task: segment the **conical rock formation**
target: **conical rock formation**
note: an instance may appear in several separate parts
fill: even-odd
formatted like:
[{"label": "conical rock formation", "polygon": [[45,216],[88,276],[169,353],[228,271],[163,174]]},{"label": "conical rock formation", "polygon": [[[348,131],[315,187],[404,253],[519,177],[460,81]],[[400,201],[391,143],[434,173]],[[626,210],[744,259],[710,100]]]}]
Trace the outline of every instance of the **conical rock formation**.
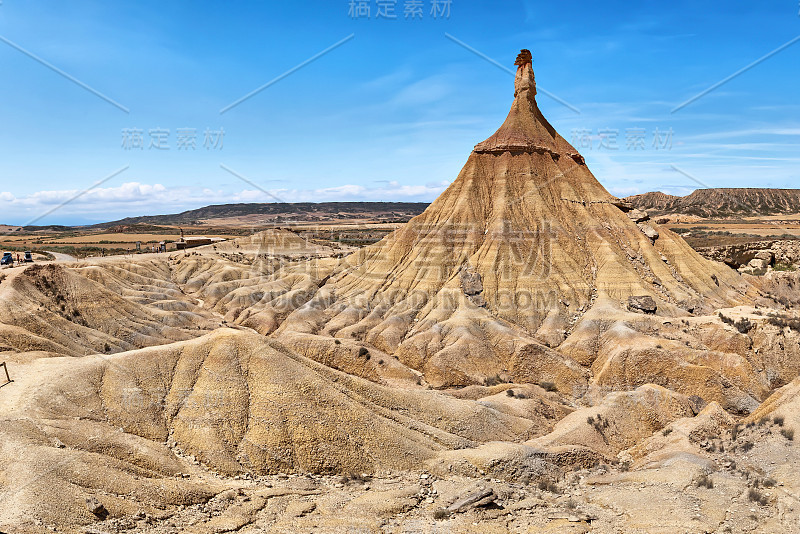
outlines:
[{"label": "conical rock formation", "polygon": [[358,339],[399,358],[403,363],[422,372],[430,385],[438,386],[466,385],[495,375],[519,381],[550,381],[579,393],[588,374],[570,358],[554,351],[598,303],[626,313],[630,297],[651,297],[659,316],[678,316],[744,301],[746,288],[734,272],[701,258],[678,235],[647,220],[646,214],[630,213],[630,207],[608,193],[589,171],[582,156],[547,123],[536,102],[536,85],[531,64],[521,53],[515,83],[514,101],[506,121],[491,137],[476,146],[454,183],[423,213],[378,243],[345,258],[313,299],[286,317],[277,334],[290,345],[301,335],[307,348],[309,335]]}]

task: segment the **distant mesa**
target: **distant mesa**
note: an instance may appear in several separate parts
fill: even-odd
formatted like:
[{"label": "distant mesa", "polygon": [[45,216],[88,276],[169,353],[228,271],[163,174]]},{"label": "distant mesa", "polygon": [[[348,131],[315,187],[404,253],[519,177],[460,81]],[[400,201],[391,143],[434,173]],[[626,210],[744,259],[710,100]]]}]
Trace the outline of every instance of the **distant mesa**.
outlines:
[{"label": "distant mesa", "polygon": [[740,188],[706,188],[697,190],[686,196],[675,196],[659,192],[652,192],[631,196],[626,198],[634,207],[651,211],[654,215],[677,214],[713,218],[722,218],[736,216],[758,216],[800,213],[800,189]]}]

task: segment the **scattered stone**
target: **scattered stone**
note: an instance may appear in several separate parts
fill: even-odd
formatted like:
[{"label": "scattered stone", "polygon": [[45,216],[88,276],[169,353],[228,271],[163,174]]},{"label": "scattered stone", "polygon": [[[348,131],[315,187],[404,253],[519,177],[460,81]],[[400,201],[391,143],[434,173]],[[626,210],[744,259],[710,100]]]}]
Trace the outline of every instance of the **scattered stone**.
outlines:
[{"label": "scattered stone", "polygon": [[649,215],[645,211],[638,209],[634,209],[626,213],[626,214],[630,219],[637,223],[642,222],[649,220]]},{"label": "scattered stone", "polygon": [[654,299],[650,296],[631,296],[628,300],[628,309],[632,311],[638,311],[653,315],[657,310],[657,305]]},{"label": "scattered stone", "polygon": [[460,276],[462,289],[469,299],[478,306],[485,306],[485,301],[482,295],[484,289],[482,283],[481,274],[465,268],[461,272]]},{"label": "scattered stone", "polygon": [[97,498],[92,496],[86,498],[86,505],[88,510],[93,514],[102,520],[104,520],[109,514],[108,510],[104,506]]},{"label": "scattered stone", "polygon": [[654,241],[659,238],[660,234],[650,225],[640,223],[637,225],[643,233],[652,241]]},{"label": "scattered stone", "polygon": [[628,212],[634,209],[633,204],[629,201],[617,198],[614,198],[611,202],[611,204],[617,207],[624,212]]},{"label": "scattered stone", "polygon": [[762,260],[765,264],[770,265],[774,262],[774,255],[772,251],[768,250],[761,250],[755,253],[755,259]]},{"label": "scattered stone", "polygon": [[473,492],[462,498],[458,499],[451,505],[444,510],[450,513],[458,513],[463,512],[471,508],[475,508],[488,505],[494,502],[498,498],[491,487]]}]

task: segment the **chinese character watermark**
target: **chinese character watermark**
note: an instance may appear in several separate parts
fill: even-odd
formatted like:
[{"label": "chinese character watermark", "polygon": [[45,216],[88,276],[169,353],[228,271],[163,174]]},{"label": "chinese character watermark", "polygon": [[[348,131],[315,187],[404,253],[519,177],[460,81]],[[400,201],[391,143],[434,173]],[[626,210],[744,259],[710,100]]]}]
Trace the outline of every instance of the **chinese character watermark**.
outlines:
[{"label": "chinese character watermark", "polygon": [[660,132],[657,126],[654,132],[653,147],[657,150],[662,149],[671,150],[672,144],[673,132],[671,128],[666,132]]},{"label": "chinese character watermark", "polygon": [[[170,129],[159,128],[147,129],[147,142],[145,142],[145,130],[140,128],[122,128],[122,134],[121,147],[125,150],[144,150],[146,146],[148,150],[157,150],[166,151],[172,148],[170,141],[171,133]],[[183,127],[175,129],[175,149],[185,151],[195,151],[198,146],[198,135],[197,128]],[[216,129],[206,128],[203,135],[203,142],[202,147],[208,150],[222,150],[225,132],[223,128]]]},{"label": "chinese character watermark", "polygon": [[143,149],[144,145],[143,130],[136,128],[124,128],[122,131],[122,148],[128,150],[137,149]]},{"label": "chinese character watermark", "polygon": [[370,0],[350,0],[349,5],[349,10],[348,14],[350,18],[370,18],[371,14],[371,9]]},{"label": "chinese character watermark", "polygon": [[440,18],[450,18],[452,0],[432,0],[431,5],[431,15],[433,19]]},{"label": "chinese character watermark", "polygon": [[166,129],[157,128],[155,129],[150,129],[148,132],[150,140],[149,149],[165,150],[169,150],[168,140],[170,132],[170,130]]},{"label": "chinese character watermark", "polygon": [[[399,0],[348,0],[348,16],[352,19],[376,19],[399,20]],[[403,0],[401,5],[404,20],[423,20],[426,12],[426,0]],[[427,0],[427,4],[430,8],[427,12],[431,19],[449,19],[451,14],[452,0]]]},{"label": "chinese character watermark", "polygon": [[[592,129],[576,128],[571,131],[571,143],[577,150],[599,150],[616,151],[621,149],[619,138],[620,134],[620,129],[604,128],[600,129],[595,133]],[[630,151],[647,150],[648,133],[646,129],[640,128],[629,128],[624,131],[625,139],[625,149]],[[652,142],[650,146],[656,150],[671,150],[673,146],[673,139],[674,133],[673,129],[662,130],[657,127],[652,131]]]},{"label": "chinese character watermark", "polygon": [[413,19],[417,18],[422,19],[423,17],[423,0],[406,0],[404,8],[404,14],[406,19]]},{"label": "chinese character watermark", "polygon": [[377,9],[376,18],[396,19],[397,17],[395,10],[397,0],[376,0],[378,11]]},{"label": "chinese character watermark", "polygon": [[178,150],[192,150],[196,149],[196,142],[197,138],[196,129],[192,128],[181,128],[176,131],[177,139],[177,146]]}]

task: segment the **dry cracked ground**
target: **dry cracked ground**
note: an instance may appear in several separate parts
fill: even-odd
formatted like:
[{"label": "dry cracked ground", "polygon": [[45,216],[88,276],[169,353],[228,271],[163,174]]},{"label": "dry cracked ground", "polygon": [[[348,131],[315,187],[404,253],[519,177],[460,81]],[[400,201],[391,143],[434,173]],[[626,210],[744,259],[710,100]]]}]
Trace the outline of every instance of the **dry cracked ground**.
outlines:
[{"label": "dry cracked ground", "polygon": [[249,237],[185,252],[52,263],[5,270],[0,274],[0,354],[14,381],[0,387],[0,531],[9,533],[350,532],[597,532],[601,533],[792,532],[800,531],[800,460],[794,434],[800,427],[800,278],[796,272],[770,272],[755,278],[699,256],[677,235],[603,189],[580,156],[540,114],[529,55],[520,54],[510,115],[496,133],[475,147],[455,182],[423,213],[376,244],[346,254],[305,240],[286,230],[268,230]]}]

